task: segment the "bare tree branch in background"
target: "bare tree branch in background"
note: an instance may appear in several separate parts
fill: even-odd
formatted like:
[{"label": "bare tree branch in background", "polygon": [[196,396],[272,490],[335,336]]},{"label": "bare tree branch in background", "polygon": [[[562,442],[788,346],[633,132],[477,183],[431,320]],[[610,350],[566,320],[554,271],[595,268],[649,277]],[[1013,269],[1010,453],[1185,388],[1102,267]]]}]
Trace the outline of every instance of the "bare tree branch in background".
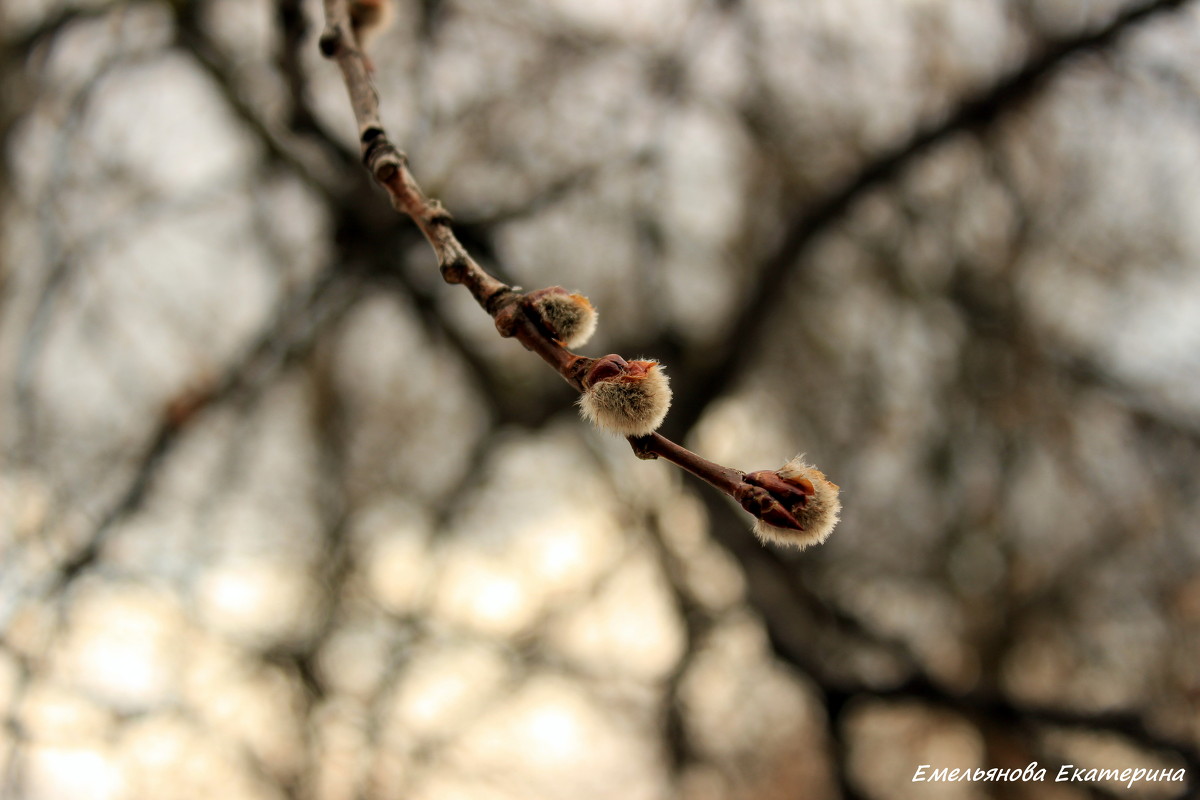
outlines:
[{"label": "bare tree branch in background", "polygon": [[714,398],[713,388],[736,382],[748,365],[736,343],[761,340],[784,295],[777,291],[777,284],[799,269],[803,254],[813,240],[844,216],[867,192],[890,180],[932,148],[964,132],[986,129],[1005,114],[1014,112],[1066,63],[1084,53],[1112,47],[1122,35],[1153,16],[1185,6],[1189,0],[1155,0],[1126,8],[1099,29],[1045,43],[1038,55],[990,86],[961,99],[952,109],[914,131],[910,138],[874,156],[836,190],[814,201],[789,223],[778,245],[755,268],[752,292],[722,341],[732,345],[698,365],[688,389],[696,397],[681,412],[676,422],[677,430],[689,430]]}]

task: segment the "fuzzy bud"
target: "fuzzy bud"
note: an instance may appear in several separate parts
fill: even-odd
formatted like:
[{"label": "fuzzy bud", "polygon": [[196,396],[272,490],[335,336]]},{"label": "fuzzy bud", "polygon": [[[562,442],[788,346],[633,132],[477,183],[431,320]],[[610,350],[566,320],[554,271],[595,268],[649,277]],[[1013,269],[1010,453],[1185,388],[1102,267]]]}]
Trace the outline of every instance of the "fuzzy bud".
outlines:
[{"label": "fuzzy bud", "polygon": [[[803,456],[798,456],[776,471],[753,472],[746,476],[747,482],[766,489],[781,505],[785,519],[776,520],[787,524],[786,528],[761,519],[755,521],[754,531],[760,540],[803,549],[811,545],[823,543],[829,536],[839,520],[841,508],[838,485],[828,481],[821,471],[803,461]],[[793,521],[799,528],[793,527]]]},{"label": "fuzzy bud", "polygon": [[595,309],[583,294],[571,293],[561,287],[551,287],[530,292],[526,296],[526,301],[538,314],[541,322],[560,344],[572,349],[585,345],[596,329],[598,316]]},{"label": "fuzzy bud", "polygon": [[579,401],[582,414],[587,420],[602,430],[624,436],[644,436],[656,430],[665,418],[672,399],[671,390],[662,366],[658,362],[641,360],[626,361],[618,355],[608,355],[595,361],[583,381],[585,390]]},{"label": "fuzzy bud", "polygon": [[393,21],[395,16],[393,5],[394,0],[351,0],[349,7],[350,23],[359,49],[364,50],[373,38],[389,28]]}]

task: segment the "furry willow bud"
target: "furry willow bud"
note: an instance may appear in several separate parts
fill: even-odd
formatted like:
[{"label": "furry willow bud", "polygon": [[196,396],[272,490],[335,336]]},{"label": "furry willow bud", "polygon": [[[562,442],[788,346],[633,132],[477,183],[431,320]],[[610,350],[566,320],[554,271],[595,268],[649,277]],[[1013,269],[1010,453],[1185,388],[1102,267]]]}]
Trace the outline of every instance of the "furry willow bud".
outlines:
[{"label": "furry willow bud", "polygon": [[583,345],[588,341],[596,329],[598,314],[586,297],[581,294],[568,292],[561,287],[552,287],[531,292],[526,295],[526,301],[535,309],[544,325],[555,338],[568,348],[574,349]]},{"label": "furry willow bud", "polygon": [[[828,480],[822,472],[804,461],[802,456],[797,456],[778,470],[751,473],[745,477],[748,482],[766,489],[782,506],[791,519],[786,521],[789,527],[782,527],[760,519],[755,521],[754,532],[761,540],[803,549],[811,545],[823,543],[829,536],[839,520],[841,508],[838,486]],[[800,527],[791,527],[793,521]]]},{"label": "furry willow bud", "polygon": [[395,16],[393,5],[394,0],[351,0],[349,7],[350,22],[357,46],[361,49],[365,49],[371,40],[390,26]]},{"label": "furry willow bud", "polygon": [[627,361],[618,355],[611,354],[596,360],[583,381],[585,391],[579,401],[583,416],[600,429],[623,436],[643,436],[651,433],[660,426],[668,411],[672,397],[670,386],[662,367],[658,362],[641,360]]}]

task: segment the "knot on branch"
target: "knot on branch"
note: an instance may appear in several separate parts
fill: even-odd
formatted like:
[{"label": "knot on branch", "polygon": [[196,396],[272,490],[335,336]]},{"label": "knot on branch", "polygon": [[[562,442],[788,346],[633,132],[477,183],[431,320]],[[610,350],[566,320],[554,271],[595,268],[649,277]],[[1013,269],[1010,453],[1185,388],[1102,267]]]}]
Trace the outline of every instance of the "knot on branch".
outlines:
[{"label": "knot on branch", "polygon": [[374,125],[363,130],[360,139],[362,150],[362,162],[381,184],[388,184],[399,176],[406,162],[406,156],[388,140],[383,130]]},{"label": "knot on branch", "polygon": [[466,256],[460,253],[440,264],[439,269],[444,281],[451,284],[458,284],[463,283],[470,268],[470,265]]},{"label": "knot on branch", "polygon": [[341,28],[329,27],[324,30],[319,39],[318,43],[320,51],[325,58],[330,59],[336,58],[342,44]]},{"label": "knot on branch", "polygon": [[503,286],[489,294],[482,302],[483,307],[493,318],[495,326],[502,337],[510,338],[516,335],[523,321],[523,309],[518,301],[519,295],[511,287]]},{"label": "knot on branch", "polygon": [[655,460],[659,458],[659,454],[654,448],[653,434],[649,434],[645,436],[635,437],[627,437],[636,457],[642,460]]},{"label": "knot on branch", "polygon": [[365,129],[360,136],[360,142],[364,147],[368,147],[377,139],[384,136],[384,132],[380,127],[372,126]]},{"label": "knot on branch", "polygon": [[434,199],[428,199],[426,202],[426,220],[430,225],[449,226],[453,221],[453,217],[449,210],[444,207],[440,200]]}]

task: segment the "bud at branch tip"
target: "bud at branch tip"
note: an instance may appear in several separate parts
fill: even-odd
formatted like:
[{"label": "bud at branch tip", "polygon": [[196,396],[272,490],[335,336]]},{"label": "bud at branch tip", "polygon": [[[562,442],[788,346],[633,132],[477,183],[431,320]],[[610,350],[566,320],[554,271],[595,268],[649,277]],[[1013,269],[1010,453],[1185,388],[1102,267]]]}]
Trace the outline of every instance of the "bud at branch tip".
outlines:
[{"label": "bud at branch tip", "polygon": [[828,480],[822,472],[804,461],[802,456],[797,456],[778,470],[751,473],[745,477],[748,482],[766,489],[801,528],[784,527],[759,519],[755,521],[754,532],[762,542],[802,548],[825,542],[838,522],[841,509],[838,486]]}]

